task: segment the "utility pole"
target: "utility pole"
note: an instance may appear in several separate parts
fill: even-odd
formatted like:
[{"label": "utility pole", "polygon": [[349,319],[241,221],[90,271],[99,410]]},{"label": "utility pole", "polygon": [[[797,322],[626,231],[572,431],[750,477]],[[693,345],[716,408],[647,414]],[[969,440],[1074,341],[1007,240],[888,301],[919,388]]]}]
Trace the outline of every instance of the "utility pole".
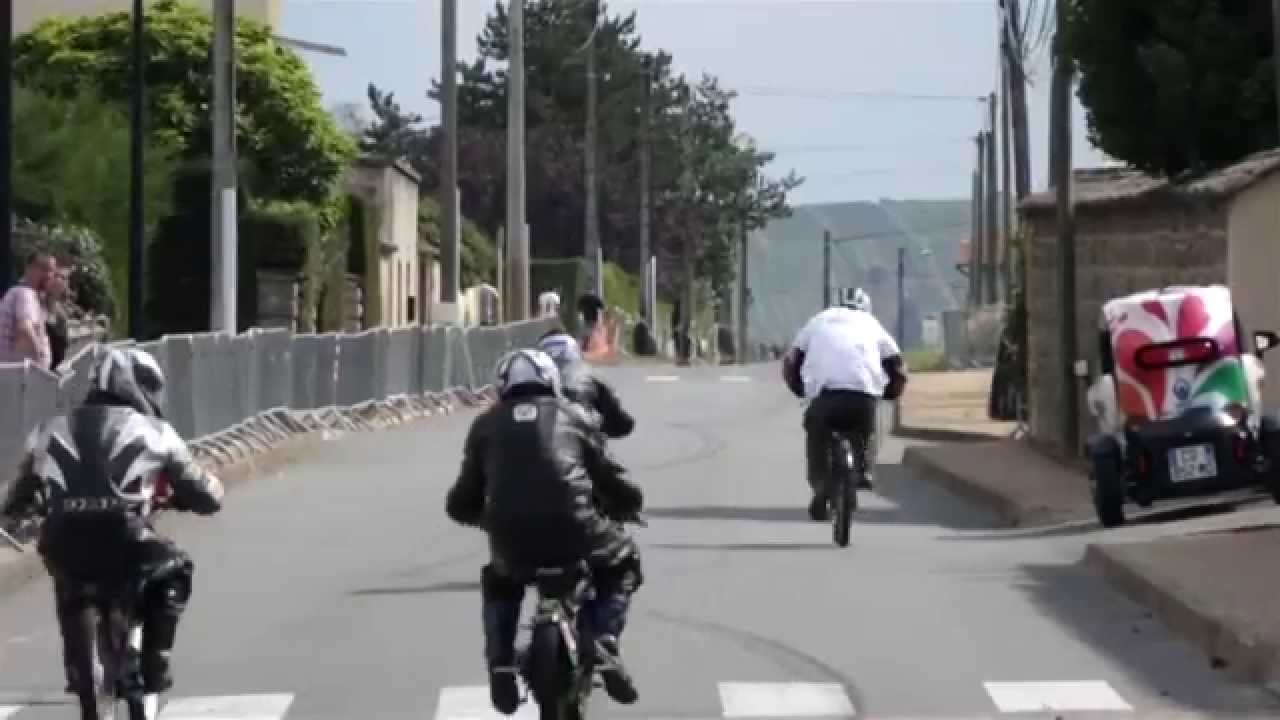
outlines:
[{"label": "utility pole", "polygon": [[1000,244],[999,195],[1000,189],[998,182],[996,132],[997,126],[997,99],[994,91],[988,98],[989,127],[986,145],[986,238],[986,276],[984,280],[987,304],[993,305],[997,302],[999,293],[996,270],[998,261]]},{"label": "utility pole", "polygon": [[640,161],[640,194],[639,245],[640,271],[638,276],[642,279],[640,290],[640,307],[641,315],[651,332],[656,326],[656,301],[649,293],[650,284],[647,279],[649,275],[648,264],[650,256],[650,219],[652,112],[652,95],[653,73],[650,59],[647,55],[644,59],[644,71],[642,131]]},{"label": "utility pole", "polygon": [[832,302],[831,271],[831,261],[832,239],[830,230],[824,230],[823,237],[823,255],[822,278],[822,303],[821,310],[831,306]]},{"label": "utility pole", "polygon": [[1025,68],[1025,39],[1022,32],[1020,0],[1005,0],[1005,61],[1009,71],[1010,97],[1010,107],[1013,141],[1015,196],[1020,203],[1031,193],[1030,141],[1029,136],[1028,104],[1026,91],[1027,83]]},{"label": "utility pole", "polygon": [[585,49],[586,55],[586,78],[587,82],[585,138],[584,142],[585,188],[585,203],[584,256],[589,264],[589,283],[598,297],[603,297],[603,274],[599,228],[597,157],[598,146],[597,107],[598,92],[595,50],[595,38],[599,20],[599,8],[596,0],[585,0],[591,26]]},{"label": "utility pole", "polygon": [[749,237],[745,215],[741,222],[740,231],[738,281],[738,309],[736,341],[738,364],[746,364],[748,355],[748,328],[749,310],[748,305],[750,294],[748,276]]},{"label": "utility pole", "polygon": [[1011,166],[1010,112],[1009,101],[1009,78],[1008,67],[1002,57],[1000,74],[1001,80],[1000,106],[1001,114],[1000,136],[1001,140],[1001,218],[1002,236],[1000,263],[1002,269],[1001,280],[1004,291],[1003,298],[1006,302],[1011,300],[1013,291],[1012,270],[1012,247],[1016,238],[1016,230],[1012,199]]},{"label": "utility pole", "polygon": [[508,273],[511,290],[509,321],[526,320],[529,314],[529,239],[525,221],[525,90],[524,45],[524,0],[518,0],[509,4],[509,25],[510,57],[508,105],[508,162],[507,183]]},{"label": "utility pole", "polygon": [[905,247],[899,247],[897,253],[897,300],[898,310],[896,327],[897,341],[900,349],[905,351],[905,321],[906,317],[905,308],[906,297],[905,288],[905,263],[906,251]]},{"label": "utility pole", "polygon": [[500,312],[502,316],[499,322],[505,322],[509,311],[506,306],[509,306],[509,295],[507,290],[505,278],[506,274],[505,270],[508,250],[505,227],[499,227],[495,243],[498,256],[495,271],[496,276],[495,280],[500,299]]},{"label": "utility pole", "polygon": [[[451,309],[448,321],[456,322],[460,316],[457,307],[460,279],[458,176],[457,157],[458,149],[457,94],[457,0],[442,0],[442,41],[441,70],[442,74],[441,121],[444,133],[441,163],[442,173],[439,202],[442,213],[440,248],[441,274],[441,304]],[[518,11],[523,5],[515,2],[510,18],[514,28]],[[521,224],[512,224],[509,208],[507,228],[520,228]],[[508,201],[510,204],[510,191],[511,171],[508,167]],[[508,246],[515,233],[508,230]],[[508,141],[513,139],[509,128]],[[513,38],[513,66],[515,43]]]},{"label": "utility pole", "polygon": [[145,275],[144,240],[144,190],[143,183],[145,88],[145,21],[143,0],[133,0],[132,11],[132,59],[130,178],[130,227],[128,273],[129,291],[128,296],[129,336],[137,340],[144,340],[143,304]]},{"label": "utility pole", "polygon": [[1277,119],[1278,129],[1280,129],[1280,0],[1273,0],[1272,4],[1273,36],[1273,47],[1276,48],[1273,52],[1273,61],[1275,65],[1276,83]]},{"label": "utility pole", "polygon": [[1079,441],[1076,381],[1074,364],[1078,354],[1077,350],[1075,229],[1072,180],[1071,133],[1071,93],[1074,76],[1070,61],[1064,57],[1061,43],[1066,7],[1065,1],[1058,0],[1057,9],[1058,28],[1054,43],[1053,70],[1051,89],[1050,143],[1053,150],[1052,183],[1056,191],[1057,205],[1058,295],[1060,342],[1058,355],[1060,366],[1062,439],[1064,449],[1072,458],[1078,453]]},{"label": "utility pole", "polygon": [[982,305],[983,246],[987,244],[983,237],[985,223],[982,216],[987,213],[983,208],[983,154],[986,143],[986,134],[979,132],[977,138],[978,158],[974,165],[973,176],[973,238],[969,242],[969,275],[970,303],[975,307]]},{"label": "utility pole", "polygon": [[211,239],[211,276],[210,331],[234,334],[238,331],[237,312],[238,248],[236,154],[235,131],[236,104],[235,83],[235,0],[216,0],[213,6],[214,35],[213,42],[213,157]]},{"label": "utility pole", "polygon": [[0,82],[0,222],[4,223],[0,234],[0,293],[5,292],[15,279],[15,261],[13,253],[12,230],[12,126],[13,114],[12,91],[12,54],[13,0],[0,0],[0,75],[8,80]]}]

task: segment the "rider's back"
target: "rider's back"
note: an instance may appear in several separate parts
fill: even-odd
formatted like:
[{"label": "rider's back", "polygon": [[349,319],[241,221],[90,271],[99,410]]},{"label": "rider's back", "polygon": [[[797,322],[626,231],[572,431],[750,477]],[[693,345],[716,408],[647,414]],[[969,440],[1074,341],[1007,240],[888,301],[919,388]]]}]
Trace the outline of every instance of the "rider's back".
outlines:
[{"label": "rider's back", "polygon": [[802,371],[807,395],[814,396],[822,387],[853,390],[877,396],[881,395],[889,379],[882,364],[892,340],[877,319],[870,313],[835,307],[819,312],[802,331],[807,343]]},{"label": "rider's back", "polygon": [[[41,531],[40,549],[47,559],[66,573],[94,579],[127,571],[142,561],[143,543],[152,533],[147,522],[156,493],[158,473],[181,463],[188,458],[185,445],[169,423],[121,405],[86,404],[48,422],[35,432],[32,471],[47,493],[47,517]],[[216,511],[221,489],[215,495],[198,494],[197,510]]]},{"label": "rider's back", "polygon": [[501,401],[482,417],[480,430],[487,445],[484,459],[487,497],[485,507],[485,525],[493,542],[508,556],[517,556],[536,562],[569,560],[586,554],[590,548],[591,533],[599,517],[592,504],[593,485],[584,448],[584,435],[588,430],[580,409],[561,397],[538,396]]}]

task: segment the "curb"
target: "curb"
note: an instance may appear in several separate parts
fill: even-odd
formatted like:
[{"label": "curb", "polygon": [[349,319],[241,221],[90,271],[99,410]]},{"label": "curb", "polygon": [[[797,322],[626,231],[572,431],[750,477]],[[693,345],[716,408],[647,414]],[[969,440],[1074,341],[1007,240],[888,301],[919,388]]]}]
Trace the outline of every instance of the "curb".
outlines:
[{"label": "curb", "polygon": [[996,514],[1000,521],[1000,527],[1015,528],[1027,526],[1034,515],[1024,514],[1017,505],[1005,497],[972,482],[934,462],[923,453],[920,448],[908,447],[903,450],[902,465],[918,471],[954,493],[966,499],[984,506]]},{"label": "curb", "polygon": [[1148,608],[1168,627],[1188,640],[1208,655],[1215,667],[1224,662],[1223,671],[1235,677],[1260,684],[1272,694],[1280,694],[1280,647],[1232,627],[1230,621],[1217,617],[1214,613],[1179,595],[1177,589],[1146,574],[1129,562],[1116,556],[1116,548],[1125,547],[1090,544],[1086,550],[1084,563],[1096,567],[1111,585],[1136,603]]},{"label": "curb", "polygon": [[[220,432],[192,440],[188,444],[197,462],[214,474],[229,488],[277,470],[291,462],[308,449],[355,432],[377,431],[438,415],[450,415],[460,410],[484,407],[496,399],[496,390],[490,384],[475,390],[460,388],[418,396],[399,396],[344,408],[333,407],[302,411],[284,409],[268,410]],[[45,575],[42,559],[31,542],[22,554],[13,553],[10,561],[0,560],[0,597],[9,595]]]},{"label": "curb", "polygon": [[893,436],[909,439],[936,442],[989,442],[1007,439],[1006,435],[998,435],[980,432],[954,429],[922,427],[907,425],[900,425],[892,431]]}]

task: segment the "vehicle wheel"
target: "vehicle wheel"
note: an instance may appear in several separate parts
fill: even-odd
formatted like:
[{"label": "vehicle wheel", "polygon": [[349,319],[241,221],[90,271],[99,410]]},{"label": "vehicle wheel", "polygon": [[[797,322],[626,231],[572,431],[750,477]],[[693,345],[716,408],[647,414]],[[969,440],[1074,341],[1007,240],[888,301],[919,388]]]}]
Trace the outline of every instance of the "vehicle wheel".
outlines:
[{"label": "vehicle wheel", "polygon": [[1095,453],[1091,459],[1090,478],[1095,509],[1100,522],[1104,527],[1111,528],[1125,524],[1125,515],[1124,511],[1125,493],[1124,479],[1119,460],[1112,453]]},{"label": "vehicle wheel", "polygon": [[1268,413],[1261,418],[1261,438],[1262,450],[1267,461],[1267,471],[1262,480],[1275,501],[1280,504],[1280,418],[1274,413]]},{"label": "vehicle wheel", "polygon": [[536,626],[530,639],[526,663],[526,677],[532,694],[539,707],[540,720],[568,720],[566,709],[573,704],[571,678],[572,666],[563,645],[559,627],[549,623]]},{"label": "vehicle wheel", "polygon": [[840,547],[848,547],[850,540],[850,534],[853,511],[856,504],[856,492],[853,486],[852,465],[856,461],[852,456],[849,444],[843,440],[835,445],[835,455],[830,474],[830,485],[828,493],[832,509],[831,518],[833,525],[833,540]]}]

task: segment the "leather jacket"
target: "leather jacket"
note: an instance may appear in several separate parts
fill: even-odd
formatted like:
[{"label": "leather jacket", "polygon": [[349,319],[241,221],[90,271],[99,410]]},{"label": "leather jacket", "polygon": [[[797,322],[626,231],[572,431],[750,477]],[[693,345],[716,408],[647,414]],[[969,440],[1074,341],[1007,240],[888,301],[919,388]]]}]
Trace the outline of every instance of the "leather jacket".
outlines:
[{"label": "leather jacket", "polygon": [[626,471],[608,454],[602,435],[579,405],[548,391],[539,392],[518,388],[474,420],[466,440],[459,477],[447,495],[446,512],[456,523],[485,528],[495,549],[504,554],[536,559],[582,557],[598,549],[614,525],[611,518],[624,518],[642,510],[643,492],[626,478]]},{"label": "leather jacket", "polygon": [[220,509],[225,490],[219,480],[200,467],[172,426],[160,418],[146,415],[123,403],[88,402],[67,415],[56,417],[38,426],[30,436],[18,478],[0,507],[0,515],[13,518],[44,516],[38,548],[47,561],[74,574],[79,567],[87,572],[127,570],[135,547],[156,537],[148,522],[162,476],[172,492],[169,506],[210,516]]},{"label": "leather jacket", "polygon": [[635,419],[622,408],[619,398],[609,385],[592,374],[584,372],[566,381],[563,390],[567,398],[598,414],[598,424],[601,431],[610,438],[616,439],[626,437],[635,429]]}]

